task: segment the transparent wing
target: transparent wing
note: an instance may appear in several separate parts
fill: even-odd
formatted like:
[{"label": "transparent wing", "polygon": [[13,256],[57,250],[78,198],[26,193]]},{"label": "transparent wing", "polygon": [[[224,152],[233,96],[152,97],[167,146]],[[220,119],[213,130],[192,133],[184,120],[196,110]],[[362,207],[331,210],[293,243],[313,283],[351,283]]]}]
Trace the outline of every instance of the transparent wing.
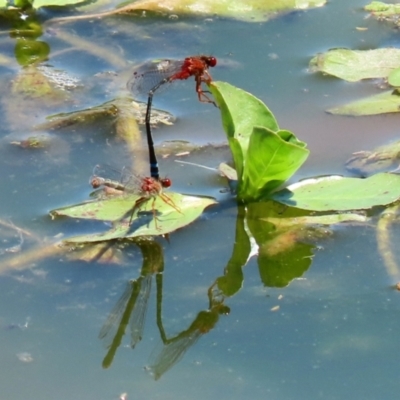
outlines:
[{"label": "transparent wing", "polygon": [[140,291],[133,310],[130,321],[131,337],[131,347],[134,348],[137,343],[141,341],[142,337],[145,320],[146,315],[147,311],[148,300],[150,295],[151,289],[152,275],[150,274],[145,276],[144,276],[140,283]]},{"label": "transparent wing", "polygon": [[157,60],[145,62],[132,71],[132,75],[127,84],[127,88],[131,91],[134,96],[142,95],[146,95],[157,85],[164,80],[166,80],[165,84],[161,85],[157,92],[161,91],[168,86],[168,79],[181,70],[183,64],[183,60],[171,60],[166,59],[162,60]]},{"label": "transparent wing", "polygon": [[102,186],[106,186],[124,191],[128,193],[137,193],[141,191],[141,178],[133,173],[129,168],[124,167],[120,169],[115,168],[107,164],[100,164],[95,166],[93,173],[90,179],[90,183],[93,187],[93,181],[97,178],[98,185]]},{"label": "transparent wing", "polygon": [[129,321],[125,321],[124,326],[125,327],[121,327],[123,320],[124,315],[128,307],[133,293],[135,288],[135,281],[129,281],[123,294],[120,298],[115,306],[107,318],[101,329],[99,333],[99,337],[103,342],[106,348],[110,347],[119,329],[125,329]]},{"label": "transparent wing", "polygon": [[156,381],[167,371],[181,359],[188,349],[195,344],[202,334],[200,331],[196,330],[196,331],[178,338],[175,340],[163,345],[161,352],[156,348],[153,352],[150,357],[150,361],[151,365],[147,368],[153,376]]}]

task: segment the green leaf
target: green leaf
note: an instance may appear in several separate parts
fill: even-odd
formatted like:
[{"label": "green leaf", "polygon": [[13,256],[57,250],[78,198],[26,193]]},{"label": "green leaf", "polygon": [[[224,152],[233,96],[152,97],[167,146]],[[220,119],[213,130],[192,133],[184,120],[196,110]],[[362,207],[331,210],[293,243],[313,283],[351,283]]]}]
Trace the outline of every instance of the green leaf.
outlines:
[{"label": "green leaf", "polygon": [[400,68],[398,68],[390,72],[390,73],[388,77],[388,83],[392,86],[396,87],[400,87]]},{"label": "green leaf", "polygon": [[337,115],[359,116],[374,115],[399,112],[400,110],[400,96],[396,89],[393,91],[386,91],[377,95],[372,96],[341,106],[325,110],[329,113]]},{"label": "green leaf", "polygon": [[332,49],[325,53],[320,53],[310,61],[310,69],[314,72],[322,72],[352,82],[370,78],[387,78],[392,71],[400,67],[400,49],[394,48],[380,48],[382,49],[366,50]]},{"label": "green leaf", "polygon": [[224,275],[216,279],[218,287],[223,293],[226,296],[232,296],[238,292],[243,285],[244,276],[242,268],[247,264],[251,250],[251,245],[249,237],[245,229],[245,221],[246,209],[244,205],[240,205],[238,209],[234,245],[232,255],[224,269]]},{"label": "green leaf", "polygon": [[213,81],[209,87],[221,111],[222,120],[223,126],[228,138],[234,138],[239,139],[243,149],[243,153],[247,153],[247,145],[254,126],[262,126],[276,132],[279,128],[278,124],[274,116],[267,106],[260,100],[253,95],[243,90],[233,86],[225,82],[219,82]]},{"label": "green leaf", "polygon": [[303,164],[309,153],[304,142],[298,140],[292,132],[285,130],[280,130],[274,116],[265,104],[251,94],[224,82],[212,82],[209,87],[220,109],[223,125],[232,152],[238,177],[238,196],[239,200],[249,201],[258,200],[287,180]]},{"label": "green leaf", "polygon": [[[154,0],[138,0],[122,6],[114,10],[96,14],[87,15],[83,18],[98,18],[106,16],[122,14],[133,14],[142,15],[138,12],[143,12],[147,11],[155,13],[159,13],[164,16],[169,15],[208,17],[231,18],[248,22],[260,22],[275,18],[281,14],[296,10],[323,6],[327,0],[270,0],[266,1],[254,0],[236,0],[233,2],[229,0],[170,0],[166,1]],[[46,0],[41,0],[42,4]],[[71,16],[70,20],[74,19]]]},{"label": "green leaf", "polygon": [[37,9],[41,7],[66,6],[73,5],[86,2],[88,0],[33,0],[33,7]]},{"label": "green leaf", "polygon": [[275,193],[271,196],[274,200],[287,205],[307,210],[322,211],[329,211],[334,210],[339,211],[350,210],[369,209],[375,206],[389,205],[400,198],[400,175],[385,173],[377,174],[365,179],[336,176],[331,176],[314,179],[308,179],[292,185],[287,188]]},{"label": "green leaf", "polygon": [[[189,224],[199,217],[206,207],[216,203],[213,199],[202,197],[187,196],[176,193],[169,192],[146,200],[139,206],[135,207],[135,203],[143,198],[133,195],[120,196],[92,202],[88,202],[51,211],[51,216],[68,216],[74,218],[113,221],[114,225],[112,229],[104,233],[80,236],[67,239],[68,242],[89,242],[131,237],[165,235]],[[133,211],[133,217],[130,225],[130,221]]]},{"label": "green leaf", "polygon": [[266,195],[271,191],[279,186],[292,176],[308,157],[309,151],[302,145],[299,146],[297,140],[287,142],[282,137],[292,140],[294,135],[287,136],[287,131],[282,131],[282,135],[273,132],[265,128],[255,127],[250,140],[248,152],[252,156],[247,158],[244,166],[243,179],[243,183],[239,185],[238,196],[245,200],[251,200],[258,199]]},{"label": "green leaf", "polygon": [[400,13],[400,5],[398,4],[389,4],[382,2],[378,1],[374,1],[364,7],[365,11],[371,11],[374,15],[382,17],[389,16],[393,16],[399,13]]}]

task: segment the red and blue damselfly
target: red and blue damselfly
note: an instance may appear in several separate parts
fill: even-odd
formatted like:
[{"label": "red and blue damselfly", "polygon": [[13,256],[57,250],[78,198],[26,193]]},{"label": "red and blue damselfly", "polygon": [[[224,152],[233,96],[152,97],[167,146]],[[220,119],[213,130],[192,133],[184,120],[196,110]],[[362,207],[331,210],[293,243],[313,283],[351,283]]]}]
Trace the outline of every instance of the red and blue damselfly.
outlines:
[{"label": "red and blue damselfly", "polygon": [[128,89],[135,95],[147,94],[148,98],[145,121],[147,141],[148,142],[150,165],[150,176],[159,181],[159,169],[154,147],[150,124],[152,101],[155,92],[162,86],[177,80],[185,80],[193,76],[195,79],[197,96],[200,102],[213,103],[216,107],[216,103],[206,95],[207,91],[202,90],[202,83],[208,84],[213,80],[207,69],[217,66],[217,59],[212,56],[199,55],[188,57],[182,60],[172,60],[166,59],[155,61],[146,62],[133,71],[132,75],[127,84]]},{"label": "red and blue damselfly", "polygon": [[135,211],[139,210],[143,204],[152,199],[152,211],[155,221],[156,229],[158,229],[157,222],[157,213],[155,207],[155,202],[157,197],[180,213],[181,211],[164,191],[171,186],[172,182],[169,178],[140,177],[130,172],[128,169],[124,168],[121,173],[119,179],[110,179],[104,177],[115,175],[116,171],[111,168],[107,168],[97,165],[94,169],[93,174],[90,179],[90,184],[94,189],[103,188],[106,195],[115,195],[136,194],[138,198],[133,205],[129,222],[131,225]]}]

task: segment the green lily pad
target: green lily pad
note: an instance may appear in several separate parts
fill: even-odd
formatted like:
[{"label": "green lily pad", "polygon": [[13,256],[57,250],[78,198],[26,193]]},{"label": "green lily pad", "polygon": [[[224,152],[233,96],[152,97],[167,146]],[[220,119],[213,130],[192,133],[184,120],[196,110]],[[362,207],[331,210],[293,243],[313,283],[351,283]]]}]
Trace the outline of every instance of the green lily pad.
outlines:
[{"label": "green lily pad", "polygon": [[400,68],[397,68],[390,73],[388,77],[388,83],[392,86],[396,87],[400,87]]},{"label": "green lily pad", "polygon": [[353,116],[360,116],[375,115],[389,113],[396,113],[400,111],[400,93],[396,90],[393,91],[388,91],[353,102],[326,110],[326,111],[331,114]]},{"label": "green lily pad", "polygon": [[[248,22],[262,22],[276,17],[280,14],[289,12],[295,10],[311,8],[323,6],[327,0],[270,0],[266,1],[258,0],[172,0],[165,1],[155,0],[140,0],[116,9],[96,14],[84,15],[75,17],[59,18],[58,21],[63,20],[67,20],[93,18],[99,18],[112,15],[125,14],[146,11],[168,15],[211,17],[216,17],[231,18]],[[61,1],[63,0],[40,0],[41,6],[55,4],[43,4],[46,2]],[[34,6],[38,7],[35,0]]]},{"label": "green lily pad", "polygon": [[372,14],[379,17],[384,17],[395,16],[395,15],[400,13],[400,5],[398,4],[389,4],[382,2],[378,1],[374,1],[364,7],[365,11],[371,11]]},{"label": "green lily pad", "polygon": [[310,70],[313,72],[322,72],[351,82],[355,82],[363,79],[374,78],[387,78],[392,71],[400,67],[400,49],[392,48],[380,48],[382,49],[368,50],[332,49],[325,53],[320,53],[310,61]]},{"label": "green lily pad", "polygon": [[365,179],[336,176],[331,176],[314,179],[308,179],[291,185],[287,188],[273,194],[272,199],[281,203],[291,206],[307,210],[320,211],[335,211],[370,209],[375,206],[384,206],[392,203],[400,198],[400,175],[388,173],[377,174]]},{"label": "green lily pad", "polygon": [[75,5],[86,2],[86,0],[33,0],[32,2],[32,6],[36,9],[38,9],[42,7],[50,7],[59,6],[57,7]]},{"label": "green lily pad", "polygon": [[67,239],[66,242],[89,242],[143,236],[165,235],[189,224],[199,217],[206,207],[216,203],[214,199],[203,197],[186,196],[178,193],[168,192],[168,193],[148,199],[135,209],[135,204],[141,197],[134,194],[113,197],[91,202],[84,203],[51,211],[51,216],[68,216],[74,218],[108,221],[114,222],[113,228],[104,233],[85,235]]}]

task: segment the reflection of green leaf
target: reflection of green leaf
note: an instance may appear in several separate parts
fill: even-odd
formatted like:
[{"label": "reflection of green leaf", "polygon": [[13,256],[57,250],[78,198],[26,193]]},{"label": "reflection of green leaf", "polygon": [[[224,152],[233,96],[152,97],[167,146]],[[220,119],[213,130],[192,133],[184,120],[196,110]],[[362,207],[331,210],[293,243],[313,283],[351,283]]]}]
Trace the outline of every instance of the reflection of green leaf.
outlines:
[{"label": "reflection of green leaf", "polygon": [[283,205],[273,201],[251,203],[245,206],[239,206],[236,228],[235,244],[232,256],[224,271],[224,276],[217,278],[218,287],[225,296],[232,296],[243,286],[243,273],[242,269],[246,264],[251,256],[257,256],[260,277],[264,285],[271,287],[285,287],[294,279],[302,276],[311,265],[315,244],[309,244],[323,239],[330,235],[330,231],[325,226],[348,221],[366,222],[367,218],[363,215],[354,213],[342,214],[320,215],[315,216],[309,211]]},{"label": "reflection of green leaf", "polygon": [[69,242],[89,242],[107,240],[118,238],[143,236],[164,235],[189,224],[199,217],[206,207],[216,203],[213,199],[208,198],[188,196],[177,193],[168,192],[168,195],[164,194],[164,199],[159,196],[147,200],[141,206],[136,208],[133,215],[132,223],[129,224],[136,200],[140,200],[140,196],[134,194],[115,197],[97,201],[84,203],[51,211],[51,215],[55,216],[62,215],[74,218],[88,219],[108,221],[114,221],[114,225],[112,229],[104,233],[76,237],[66,240]]},{"label": "reflection of green leaf", "polygon": [[250,254],[250,240],[244,228],[245,207],[240,205],[236,223],[236,230],[233,253],[224,271],[224,276],[217,278],[218,288],[222,291],[225,296],[232,296],[242,287],[243,281],[243,273],[242,268],[245,266]]},{"label": "reflection of green leaf", "polygon": [[53,80],[44,73],[35,65],[29,65],[21,70],[17,77],[12,82],[12,93],[20,97],[25,100],[28,98],[37,100],[38,98],[47,105],[54,105],[61,101],[68,99],[68,93],[58,88]]},{"label": "reflection of green leaf", "polygon": [[283,287],[288,285],[293,279],[301,277],[308,269],[312,263],[314,244],[310,244],[322,239],[330,235],[330,231],[325,227],[321,229],[320,225],[329,225],[347,221],[365,221],[366,217],[357,214],[314,216],[308,211],[294,208],[289,208],[277,203],[270,201],[266,202],[253,203],[247,206],[247,220],[249,228],[254,239],[259,247],[258,262],[260,277],[264,285],[271,287]]},{"label": "reflection of green leaf", "polygon": [[327,110],[328,113],[340,115],[357,116],[375,115],[379,114],[400,112],[400,94],[396,91],[386,91],[377,95],[372,96],[341,106],[333,108]]},{"label": "reflection of green leaf", "polygon": [[261,220],[271,223],[277,228],[281,229],[288,228],[296,226],[315,225],[330,225],[343,222],[352,221],[360,222],[364,222],[367,220],[367,216],[355,213],[347,213],[343,214],[341,213],[339,214],[333,214],[314,216],[308,216],[288,218],[281,218],[273,217],[261,218]]},{"label": "reflection of green leaf", "polygon": [[260,250],[258,260],[259,271],[260,277],[264,285],[270,287],[286,287],[293,279],[301,277],[309,268],[312,262],[314,245],[310,244],[295,242],[287,251],[277,254],[269,254],[268,251],[272,243],[267,243],[265,247],[261,247]]},{"label": "reflection of green leaf", "polygon": [[[298,218],[303,218],[309,212],[293,208],[288,208],[276,203],[270,201],[268,202],[253,203],[248,205],[247,220],[250,231],[259,248],[258,260],[259,271],[260,277],[264,285],[271,287],[283,287],[288,285],[290,281],[301,276],[311,266],[314,245],[302,243],[307,237],[307,241],[314,240],[320,237],[318,231],[313,231],[307,228],[305,224],[297,223]],[[291,225],[287,223],[288,218],[295,223]]]},{"label": "reflection of green leaf", "polygon": [[233,156],[238,177],[238,198],[247,202],[260,199],[288,179],[297,170],[307,157],[309,152],[305,147],[305,143],[298,140],[293,133],[279,129],[276,119],[266,105],[249,93],[223,82],[211,82],[210,89],[221,111],[222,121]]},{"label": "reflection of green leaf", "polygon": [[50,46],[45,42],[33,40],[20,39],[16,41],[15,50],[15,56],[17,60],[20,65],[25,66],[40,62],[47,59],[50,52]]},{"label": "reflection of green leaf", "polygon": [[332,49],[325,53],[319,54],[310,61],[310,67],[313,72],[322,72],[352,82],[370,78],[387,78],[391,71],[400,67],[400,49],[394,48],[380,48],[382,49],[366,50]]},{"label": "reflection of green leaf", "polygon": [[284,204],[307,210],[323,211],[336,210],[347,210],[368,209],[375,206],[387,205],[397,200],[400,196],[400,175],[385,173],[380,173],[365,179],[334,176],[330,176],[317,179],[308,179],[295,184],[272,195],[273,199]]}]

